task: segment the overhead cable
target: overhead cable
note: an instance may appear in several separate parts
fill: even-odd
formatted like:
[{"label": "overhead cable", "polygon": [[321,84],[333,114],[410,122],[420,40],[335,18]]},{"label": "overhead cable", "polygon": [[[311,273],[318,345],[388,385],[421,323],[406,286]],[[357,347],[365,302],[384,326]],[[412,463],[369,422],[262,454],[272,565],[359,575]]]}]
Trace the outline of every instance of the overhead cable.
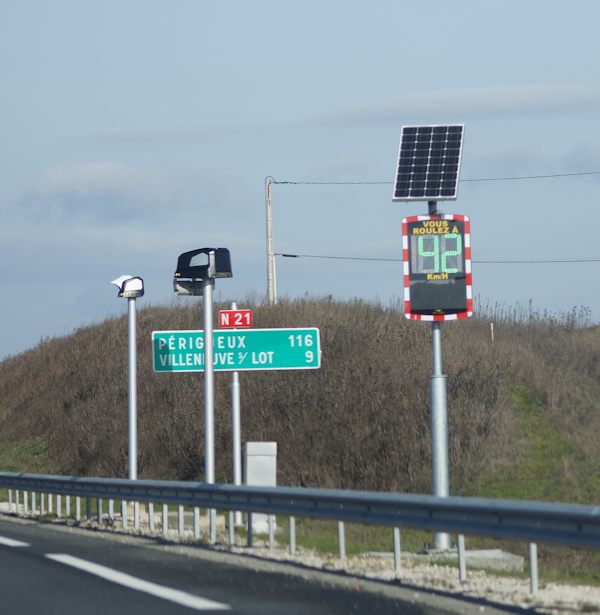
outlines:
[{"label": "overhead cable", "polygon": [[[503,260],[473,260],[472,263],[483,264],[537,264],[560,263],[583,263],[600,262],[600,258],[566,258],[564,259],[525,259]],[[374,261],[385,262],[402,262],[402,258],[365,257],[359,257],[331,255],[298,254],[284,253],[275,253],[275,256],[290,258],[306,258],[321,259],[344,260]]]},{"label": "overhead cable", "polygon": [[[503,181],[529,180],[583,176],[600,175],[600,171],[584,171],[578,172],[517,176],[474,178],[467,178],[458,180],[461,182],[480,182]],[[277,180],[273,178],[271,183],[279,185],[392,185],[394,181],[307,181]]]}]

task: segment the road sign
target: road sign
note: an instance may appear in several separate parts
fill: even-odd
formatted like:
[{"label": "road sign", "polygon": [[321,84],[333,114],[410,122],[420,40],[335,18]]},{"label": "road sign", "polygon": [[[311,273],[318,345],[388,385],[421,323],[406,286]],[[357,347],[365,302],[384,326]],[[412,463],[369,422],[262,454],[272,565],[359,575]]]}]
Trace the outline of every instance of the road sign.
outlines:
[{"label": "road sign", "polygon": [[[213,330],[213,369],[217,371],[286,370],[293,369],[315,369],[320,367],[320,341],[318,328],[291,328],[283,329]],[[177,330],[175,331],[156,331],[152,333],[153,367],[155,372],[204,372],[204,330]]]},{"label": "road sign", "polygon": [[251,309],[232,309],[230,310],[220,310],[218,314],[219,318],[219,327],[224,328],[234,328],[251,327],[253,324],[253,314]]},{"label": "road sign", "polygon": [[471,316],[473,311],[471,261],[470,222],[467,216],[448,214],[431,214],[405,218],[402,222],[403,243],[405,315],[410,319],[421,320],[452,320]]}]

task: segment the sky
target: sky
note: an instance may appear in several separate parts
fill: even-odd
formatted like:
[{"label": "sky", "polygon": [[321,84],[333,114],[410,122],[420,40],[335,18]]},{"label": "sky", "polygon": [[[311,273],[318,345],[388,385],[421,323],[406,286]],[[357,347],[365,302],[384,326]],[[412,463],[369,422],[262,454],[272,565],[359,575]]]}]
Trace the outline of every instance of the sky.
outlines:
[{"label": "sky", "polygon": [[[401,219],[428,211],[426,203],[392,203],[392,187],[402,125],[464,123],[465,131],[458,199],[439,203],[441,211],[470,216],[475,305],[523,306],[560,313],[579,305],[589,308],[593,322],[600,322],[598,207],[600,183],[600,37],[600,3],[594,0],[486,0],[403,2],[396,0],[211,1],[197,0],[0,0],[0,289],[0,358],[19,353],[45,340],[126,312],[127,303],[108,282],[125,273],[144,278],[146,293],[137,306],[189,304],[201,300],[174,296],[172,282],[178,254],[204,246],[230,249],[234,278],[216,280],[215,299],[238,302],[266,296],[265,177],[272,177],[274,252],[345,258],[276,257],[278,297],[325,296],[396,304],[402,299]],[[518,261],[570,261],[566,263],[510,263]]]}]

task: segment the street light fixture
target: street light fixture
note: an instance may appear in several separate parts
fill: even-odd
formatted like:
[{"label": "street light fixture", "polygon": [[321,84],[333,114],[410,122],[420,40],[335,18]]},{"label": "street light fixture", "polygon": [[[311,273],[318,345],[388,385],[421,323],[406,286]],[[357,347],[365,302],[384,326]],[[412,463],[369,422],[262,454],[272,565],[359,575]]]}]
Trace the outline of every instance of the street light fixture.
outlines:
[{"label": "street light fixture", "polygon": [[126,274],[110,282],[119,288],[118,296],[121,297],[134,299],[144,295],[144,283],[142,278],[138,276],[132,276]]},{"label": "street light fixture", "polygon": [[[130,480],[137,480],[137,390],[136,347],[136,299],[144,295],[144,283],[142,277],[125,274],[110,282],[119,288],[118,296],[128,299],[128,475]],[[135,502],[134,507],[134,526],[139,529],[139,503]],[[126,523],[127,510],[122,511],[124,525]]]}]

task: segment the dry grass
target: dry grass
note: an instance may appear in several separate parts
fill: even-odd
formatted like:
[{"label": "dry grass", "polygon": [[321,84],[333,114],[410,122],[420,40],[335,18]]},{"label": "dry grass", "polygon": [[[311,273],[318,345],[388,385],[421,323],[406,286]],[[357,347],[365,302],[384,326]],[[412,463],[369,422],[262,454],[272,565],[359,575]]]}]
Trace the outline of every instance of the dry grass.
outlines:
[{"label": "dry grass", "polygon": [[[256,327],[318,326],[321,330],[323,358],[320,370],[241,373],[243,440],[279,442],[279,484],[422,492],[431,491],[428,381],[431,371],[430,326],[405,320],[400,309],[357,301],[341,303],[326,298],[283,301],[273,307],[251,300],[242,303],[253,308]],[[510,487],[527,474],[520,495],[579,501],[597,501],[600,415],[600,341],[596,329],[587,326],[585,311],[558,316],[487,307],[486,315],[443,326],[444,368],[447,375],[452,493],[510,496]],[[0,423],[6,447],[42,439],[51,467],[75,475],[127,476],[127,325],[124,317],[81,329],[71,336],[43,341],[36,348],[0,363]],[[138,311],[138,357],[139,477],[197,479],[203,477],[203,394],[201,374],[154,374],[151,365],[151,331],[198,328],[199,308],[151,307]],[[216,373],[216,480],[231,480],[231,431],[230,374]],[[557,488],[551,492],[536,489],[535,484],[545,477]],[[489,322],[495,323],[495,342],[490,338]],[[542,437],[532,441],[531,429]]]}]

